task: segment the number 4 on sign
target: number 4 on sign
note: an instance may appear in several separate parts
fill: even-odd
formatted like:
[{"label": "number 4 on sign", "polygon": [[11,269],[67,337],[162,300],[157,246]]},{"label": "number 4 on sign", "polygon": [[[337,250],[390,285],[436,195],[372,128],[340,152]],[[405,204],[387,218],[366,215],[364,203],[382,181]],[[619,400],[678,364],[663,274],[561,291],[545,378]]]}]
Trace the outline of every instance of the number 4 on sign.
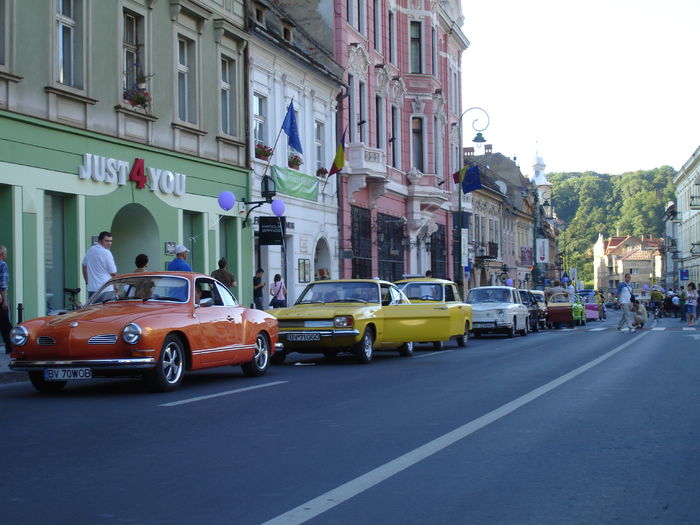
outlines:
[{"label": "number 4 on sign", "polygon": [[136,187],[140,189],[144,188],[147,182],[147,178],[145,174],[144,159],[140,158],[136,158],[132,166],[129,176],[129,180],[136,182]]}]

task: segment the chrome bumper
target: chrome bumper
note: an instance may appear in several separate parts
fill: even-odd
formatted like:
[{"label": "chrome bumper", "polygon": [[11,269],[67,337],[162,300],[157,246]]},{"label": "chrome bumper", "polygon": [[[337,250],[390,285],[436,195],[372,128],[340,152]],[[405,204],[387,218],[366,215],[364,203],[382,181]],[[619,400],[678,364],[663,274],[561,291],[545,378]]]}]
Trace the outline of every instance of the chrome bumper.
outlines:
[{"label": "chrome bumper", "polygon": [[153,368],[156,363],[155,358],[150,357],[138,358],[108,359],[100,360],[77,360],[43,361],[11,360],[9,366],[10,369],[17,371],[34,371],[46,368],[61,368],[88,367],[94,370],[123,370],[144,369]]}]

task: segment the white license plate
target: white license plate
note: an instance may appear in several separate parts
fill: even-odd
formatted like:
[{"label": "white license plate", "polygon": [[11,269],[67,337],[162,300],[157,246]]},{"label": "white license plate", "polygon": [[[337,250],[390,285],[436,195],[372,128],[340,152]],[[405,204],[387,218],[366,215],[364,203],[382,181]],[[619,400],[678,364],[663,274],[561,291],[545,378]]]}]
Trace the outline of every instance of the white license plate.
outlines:
[{"label": "white license plate", "polygon": [[287,340],[290,341],[304,342],[307,341],[320,341],[321,337],[320,338],[320,333],[297,333],[293,334],[287,334]]},{"label": "white license plate", "polygon": [[474,324],[474,328],[492,328],[496,325],[492,322],[475,322]]},{"label": "white license plate", "polygon": [[85,380],[92,379],[92,372],[91,368],[48,368],[44,370],[44,379],[48,381]]}]

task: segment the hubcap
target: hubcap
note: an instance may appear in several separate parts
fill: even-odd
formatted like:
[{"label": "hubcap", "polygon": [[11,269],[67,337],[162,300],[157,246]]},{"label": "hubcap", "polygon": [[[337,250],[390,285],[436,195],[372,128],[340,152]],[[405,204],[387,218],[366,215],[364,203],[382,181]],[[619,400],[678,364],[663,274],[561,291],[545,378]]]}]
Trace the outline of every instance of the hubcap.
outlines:
[{"label": "hubcap", "polygon": [[264,369],[266,367],[269,356],[269,352],[265,341],[263,337],[259,336],[256,341],[255,357],[255,361],[257,365],[260,369]]},{"label": "hubcap", "polygon": [[182,356],[179,348],[176,343],[171,343],[164,349],[163,364],[163,373],[165,378],[168,383],[173,383],[177,382],[182,372],[183,365],[182,360]]}]

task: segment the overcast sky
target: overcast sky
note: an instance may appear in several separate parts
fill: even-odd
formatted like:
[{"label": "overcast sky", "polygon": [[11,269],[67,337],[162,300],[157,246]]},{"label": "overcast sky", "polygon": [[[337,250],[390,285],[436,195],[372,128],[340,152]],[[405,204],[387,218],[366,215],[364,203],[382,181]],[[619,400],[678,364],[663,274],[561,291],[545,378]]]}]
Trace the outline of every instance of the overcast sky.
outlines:
[{"label": "overcast sky", "polygon": [[[614,174],[669,165],[678,170],[700,145],[700,0],[590,0],[583,2],[562,0],[461,0],[465,23],[462,29],[471,44],[463,56],[463,107],[482,106],[490,115],[490,125],[483,133],[494,150],[510,157],[516,156],[524,174],[531,175],[536,149],[547,164],[546,172],[592,171]],[[469,129],[478,112],[470,111],[462,120],[466,136],[474,136]]]}]

